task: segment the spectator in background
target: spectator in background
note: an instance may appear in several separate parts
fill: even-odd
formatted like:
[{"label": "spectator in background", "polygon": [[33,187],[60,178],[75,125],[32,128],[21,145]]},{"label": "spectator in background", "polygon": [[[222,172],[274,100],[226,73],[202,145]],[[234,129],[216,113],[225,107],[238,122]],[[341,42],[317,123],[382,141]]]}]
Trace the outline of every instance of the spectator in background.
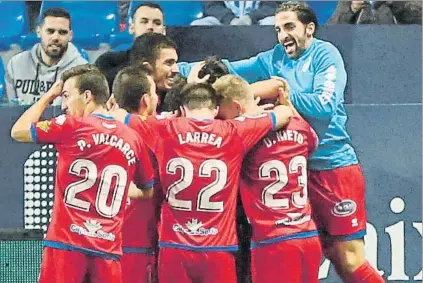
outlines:
[{"label": "spectator in background", "polygon": [[[7,65],[5,78],[6,86],[6,91],[9,102],[21,105],[30,105],[36,102],[40,97],[46,93],[57,79],[60,78],[61,74],[70,68],[88,63],[81,55],[73,44],[69,42],[72,38],[71,19],[69,12],[61,8],[52,8],[47,10],[43,13],[40,25],[37,29],[37,35],[41,40],[29,50],[18,54],[12,57]],[[59,96],[53,103],[53,105],[61,105],[61,99]]]},{"label": "spectator in background", "polygon": [[422,1],[339,1],[336,9],[333,15],[328,22],[330,24],[421,24],[422,18]]},{"label": "spectator in background", "polygon": [[119,30],[122,31],[126,28],[126,24],[131,1],[117,1],[118,3],[118,9],[120,21],[120,26]]},{"label": "spectator in background", "polygon": [[265,25],[274,25],[275,21],[274,13],[276,12],[277,2],[273,1],[203,1],[204,11],[203,12],[204,18],[193,21],[190,25],[250,25],[254,24]]},{"label": "spectator in background", "polygon": [[36,28],[37,19],[40,12],[42,2],[40,1],[25,1],[25,4],[27,9],[30,32],[34,32]]},{"label": "spectator in background", "polygon": [[[132,18],[132,22],[129,27],[129,33],[133,35],[134,39],[146,33],[153,32],[163,34],[165,34],[164,15],[160,5],[153,3],[146,2],[141,4],[133,11]],[[95,64],[103,73],[105,75],[109,85],[110,90],[112,89],[114,78],[121,69],[129,65],[130,57],[130,49],[117,52],[108,52],[103,54],[96,60]],[[118,46],[117,49],[121,49]]]}]

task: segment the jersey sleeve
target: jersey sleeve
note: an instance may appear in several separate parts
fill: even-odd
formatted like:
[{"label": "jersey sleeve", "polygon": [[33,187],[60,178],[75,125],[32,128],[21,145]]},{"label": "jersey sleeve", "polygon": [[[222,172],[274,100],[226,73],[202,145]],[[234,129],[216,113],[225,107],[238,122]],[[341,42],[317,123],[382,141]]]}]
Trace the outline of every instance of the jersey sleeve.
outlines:
[{"label": "jersey sleeve", "polygon": [[315,151],[317,148],[319,143],[319,139],[314,129],[310,126],[309,125],[308,148],[309,155],[312,155]]},{"label": "jersey sleeve", "polygon": [[297,91],[292,91],[290,95],[291,100],[295,108],[305,117],[324,120],[330,120],[336,112],[339,104],[344,102],[344,93],[346,85],[347,77],[342,57],[338,50],[332,45],[328,45],[315,56],[316,62],[313,87],[312,93],[301,93]]},{"label": "jersey sleeve", "polygon": [[130,127],[130,128],[134,129],[143,140],[150,150],[153,150],[155,146],[155,140],[150,137],[154,137],[151,122],[151,116],[136,115],[132,114],[128,114],[126,115],[124,123]]},{"label": "jersey sleeve", "polygon": [[274,49],[268,51],[262,52],[255,56],[247,59],[231,62],[227,60],[222,60],[227,66],[230,73],[241,77],[248,81],[249,83],[253,83],[259,81],[270,79],[272,70],[272,58],[274,51]]},{"label": "jersey sleeve", "polygon": [[68,140],[68,138],[73,132],[75,128],[76,121],[71,116],[65,115],[60,115],[50,120],[46,120],[37,122],[31,124],[31,137],[33,142],[42,144],[46,143],[55,144],[59,144],[63,142]]},{"label": "jersey sleeve", "polygon": [[[273,49],[268,51],[262,52],[255,56],[250,58],[231,62],[227,59],[223,59],[222,62],[227,66],[230,73],[242,77],[250,83],[270,79],[272,71],[272,58],[276,50]],[[181,62],[177,64],[180,74],[186,77],[188,76],[191,70],[198,62],[191,63]]]},{"label": "jersey sleeve", "polygon": [[148,150],[145,144],[140,140],[139,150],[138,155],[139,161],[138,161],[136,170],[134,178],[134,182],[140,190],[141,189],[148,189],[154,186],[154,173],[150,159]]},{"label": "jersey sleeve", "polygon": [[231,121],[235,128],[242,141],[244,147],[247,152],[271,130],[275,129],[276,123],[276,115],[272,112],[268,112],[270,113],[266,113],[254,116],[241,116],[236,118]]}]

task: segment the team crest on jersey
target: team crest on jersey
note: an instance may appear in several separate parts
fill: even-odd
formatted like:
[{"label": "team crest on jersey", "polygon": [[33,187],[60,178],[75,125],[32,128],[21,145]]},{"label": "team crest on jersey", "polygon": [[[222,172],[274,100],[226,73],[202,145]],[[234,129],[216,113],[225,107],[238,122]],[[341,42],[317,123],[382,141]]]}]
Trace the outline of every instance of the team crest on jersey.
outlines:
[{"label": "team crest on jersey", "polygon": [[108,233],[102,230],[102,224],[95,220],[87,219],[83,224],[85,227],[80,226],[75,224],[71,224],[70,229],[70,231],[78,234],[87,236],[106,240],[110,241],[114,241],[116,237],[113,233]]},{"label": "team crest on jersey", "polygon": [[215,235],[218,233],[218,229],[213,227],[209,229],[203,227],[203,223],[197,219],[193,218],[185,224],[187,228],[184,228],[181,224],[177,223],[173,225],[173,230],[180,233],[190,235],[206,236],[211,235]]},{"label": "team crest on jersey", "polygon": [[47,121],[38,122],[36,125],[36,127],[47,133],[48,133],[50,129],[51,121],[45,120]]}]

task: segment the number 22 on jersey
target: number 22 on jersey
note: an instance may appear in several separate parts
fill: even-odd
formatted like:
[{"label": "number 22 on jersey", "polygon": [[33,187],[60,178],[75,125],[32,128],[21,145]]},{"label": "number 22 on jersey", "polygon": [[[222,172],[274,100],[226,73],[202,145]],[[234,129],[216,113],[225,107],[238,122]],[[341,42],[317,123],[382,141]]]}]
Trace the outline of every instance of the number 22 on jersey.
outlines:
[{"label": "number 22 on jersey", "polygon": [[[210,178],[214,170],[216,177],[214,181],[200,190],[197,196],[196,201],[197,205],[195,210],[206,212],[222,212],[224,208],[223,201],[218,201],[214,202],[209,199],[224,189],[227,182],[228,169],[225,163],[220,160],[214,159],[209,159],[202,162],[198,171],[199,173],[199,177],[206,178]],[[167,164],[165,173],[175,175],[179,170],[181,175],[179,179],[169,186],[166,195],[166,200],[173,209],[187,211],[192,211],[193,207],[192,200],[185,200],[177,198],[177,194],[190,187],[194,179],[194,167],[191,161],[185,158],[178,157],[170,160]]]}]

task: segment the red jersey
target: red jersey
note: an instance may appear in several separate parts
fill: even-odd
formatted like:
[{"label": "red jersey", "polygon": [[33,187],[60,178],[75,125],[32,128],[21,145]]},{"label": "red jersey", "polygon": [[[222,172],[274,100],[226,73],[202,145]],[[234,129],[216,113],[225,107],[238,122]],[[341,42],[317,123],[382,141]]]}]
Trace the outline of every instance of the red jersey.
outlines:
[{"label": "red jersey", "polygon": [[78,118],[66,115],[62,115],[47,121],[33,123],[31,127],[32,141],[40,143],[49,143],[54,144],[59,154],[56,172],[54,203],[51,222],[46,237],[44,245],[56,248],[81,251],[93,255],[114,259],[118,259],[122,252],[122,229],[125,204],[130,182],[134,179],[139,188],[150,188],[153,184],[153,172],[146,148],[134,131],[110,117],[97,114],[93,114],[83,118]]},{"label": "red jersey", "polygon": [[162,198],[162,194],[160,190],[160,185],[157,161],[151,148],[152,136],[148,136],[138,133],[140,137],[147,146],[152,166],[154,169],[154,189],[153,198],[142,200],[132,200],[128,199],[125,213],[123,229],[123,253],[138,253],[153,254],[157,243],[157,226],[159,215],[159,211]]},{"label": "red jersey", "polygon": [[145,253],[150,254],[154,253],[154,243],[157,233],[157,222],[155,204],[152,199],[140,200],[128,199],[125,212],[123,230],[122,229],[123,241],[123,253]]},{"label": "red jersey", "polygon": [[276,132],[271,132],[256,145],[247,155],[243,164],[241,187],[240,191],[245,211],[252,227],[252,247],[255,242],[271,242],[293,237],[297,238],[302,237],[306,238],[317,234],[315,224],[311,219],[311,207],[308,199],[307,186],[307,160],[318,145],[318,139],[314,131],[306,121],[300,117],[296,116],[283,129]]},{"label": "red jersey", "polygon": [[165,197],[165,201],[162,206],[159,235],[159,246],[196,250],[215,250],[225,251],[237,249],[236,223],[236,209],[240,170],[244,155],[275,125],[274,113],[247,118],[243,116],[230,121],[210,120],[196,120],[183,117],[179,118],[167,119],[161,116],[150,117],[128,116],[126,120],[130,126],[138,132],[156,138],[152,139],[152,147],[158,161],[162,190]]}]

